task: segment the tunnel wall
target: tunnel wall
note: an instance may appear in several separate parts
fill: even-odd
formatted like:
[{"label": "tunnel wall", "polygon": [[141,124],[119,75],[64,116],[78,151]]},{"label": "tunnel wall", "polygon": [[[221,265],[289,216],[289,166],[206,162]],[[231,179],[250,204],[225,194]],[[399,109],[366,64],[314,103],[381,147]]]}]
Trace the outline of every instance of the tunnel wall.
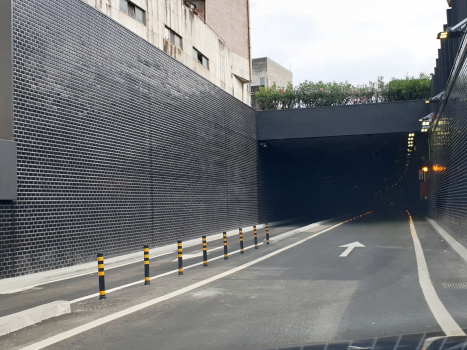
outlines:
[{"label": "tunnel wall", "polygon": [[460,49],[460,54],[457,59],[446,88],[446,98],[441,104],[437,114],[437,122],[436,127],[430,135],[430,154],[432,169],[430,183],[430,194],[429,211],[430,215],[436,222],[465,246],[467,247],[467,146],[466,138],[467,122],[467,92],[466,88],[467,80],[467,63],[465,59],[467,51],[467,42],[465,38]]},{"label": "tunnel wall", "polygon": [[79,0],[13,0],[13,37],[14,139],[17,143],[17,163],[18,189],[16,201],[0,201],[0,279],[92,261],[99,250],[109,257],[141,250],[143,244],[155,246],[258,223],[257,151],[255,111],[103,14]]}]

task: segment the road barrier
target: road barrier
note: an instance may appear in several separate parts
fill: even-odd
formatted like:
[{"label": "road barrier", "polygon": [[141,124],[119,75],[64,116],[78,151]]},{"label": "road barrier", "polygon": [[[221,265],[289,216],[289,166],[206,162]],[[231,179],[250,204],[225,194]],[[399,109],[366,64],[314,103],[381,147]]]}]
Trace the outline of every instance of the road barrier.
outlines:
[{"label": "road barrier", "polygon": [[243,235],[242,228],[239,229],[240,245],[240,254],[244,254],[243,239]]},{"label": "road barrier", "polygon": [[258,245],[257,232],[256,226],[253,226],[254,234],[254,239],[255,249],[258,249]]},{"label": "road barrier", "polygon": [[266,244],[270,244],[269,239],[269,228],[268,223],[265,224],[266,232]]},{"label": "road barrier", "polygon": [[178,271],[179,269],[178,275],[183,275],[183,268],[182,251],[182,240],[178,240]]},{"label": "road barrier", "polygon": [[[97,253],[98,266],[99,286],[100,295],[99,300],[106,300],[105,282],[104,259],[104,253]],[[149,267],[150,263],[149,254],[149,245],[143,245],[144,259],[144,285],[150,285],[150,271]],[[177,240],[178,252],[178,275],[183,275],[183,257],[182,240]],[[206,236],[202,236],[203,254],[203,266],[208,266],[207,249],[207,240]],[[223,232],[224,260],[228,260],[228,253],[227,232]],[[239,228],[240,248],[240,254],[244,254],[243,228]],[[257,229],[256,225],[253,226],[254,236],[254,241],[255,249],[258,249]],[[266,239],[268,245],[269,243],[269,226],[267,222],[265,225],[266,229]]]},{"label": "road barrier", "polygon": [[207,253],[207,249],[206,236],[202,236],[203,253],[203,266],[208,266]]},{"label": "road barrier", "polygon": [[105,300],[106,298],[105,285],[105,280],[104,261],[104,254],[102,253],[98,253],[97,256],[98,266],[99,286],[100,293],[99,300]]},{"label": "road barrier", "polygon": [[227,243],[227,233],[225,232],[223,232],[223,236],[224,250],[224,260],[228,260],[228,256]]},{"label": "road barrier", "polygon": [[145,281],[144,285],[150,285],[150,281],[149,264],[149,247],[148,245],[144,245],[144,267]]}]

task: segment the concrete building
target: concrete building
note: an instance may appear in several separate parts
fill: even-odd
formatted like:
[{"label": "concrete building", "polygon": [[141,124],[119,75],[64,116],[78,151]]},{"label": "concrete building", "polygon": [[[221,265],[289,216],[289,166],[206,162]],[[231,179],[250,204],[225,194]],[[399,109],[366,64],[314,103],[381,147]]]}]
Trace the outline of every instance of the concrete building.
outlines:
[{"label": "concrete building", "polygon": [[252,60],[252,72],[251,93],[252,97],[251,101],[251,105],[254,109],[259,110],[259,106],[256,101],[254,94],[259,91],[259,87],[272,86],[275,82],[277,86],[284,87],[290,82],[293,84],[293,73],[268,57],[264,57],[262,58],[256,58]]},{"label": "concrete building", "polygon": [[250,105],[250,97],[249,84],[251,80],[250,32],[249,19],[249,0],[130,0],[82,0],[105,14],[178,60],[196,72],[245,103]]}]

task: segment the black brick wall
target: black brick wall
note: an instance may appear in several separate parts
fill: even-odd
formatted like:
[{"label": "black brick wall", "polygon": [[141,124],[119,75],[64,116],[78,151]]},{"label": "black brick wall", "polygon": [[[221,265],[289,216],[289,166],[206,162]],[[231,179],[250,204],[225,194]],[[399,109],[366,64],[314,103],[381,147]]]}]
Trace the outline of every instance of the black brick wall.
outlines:
[{"label": "black brick wall", "polygon": [[455,73],[448,82],[446,92],[447,98],[440,108],[438,125],[430,136],[431,160],[432,165],[439,171],[432,171],[431,189],[430,214],[444,229],[467,247],[467,89],[467,63],[465,59],[467,52],[467,43],[465,39],[453,69]]},{"label": "black brick wall", "polygon": [[67,266],[94,260],[97,251],[103,251],[106,257],[137,251],[145,244],[153,246],[258,223],[257,152],[255,111],[106,16],[79,0],[14,0],[14,133],[18,146],[18,202],[0,202],[0,279]]}]

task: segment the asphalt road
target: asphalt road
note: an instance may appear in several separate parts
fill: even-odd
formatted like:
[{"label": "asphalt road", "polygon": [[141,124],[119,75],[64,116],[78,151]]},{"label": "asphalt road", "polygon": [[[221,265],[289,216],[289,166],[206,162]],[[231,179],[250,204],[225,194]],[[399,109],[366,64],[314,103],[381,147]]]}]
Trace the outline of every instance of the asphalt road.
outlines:
[{"label": "asphalt road", "polygon": [[[106,301],[88,300],[73,304],[72,314],[48,320],[0,338],[0,349],[17,349],[93,322],[86,331],[76,333],[47,347],[49,349],[264,349],[343,340],[398,336],[406,334],[430,332],[432,336],[445,335],[429,307],[419,282],[417,263],[408,215],[403,208],[373,213],[332,228],[332,225],[317,227],[270,245],[248,250],[244,255],[237,255],[226,261],[214,260],[207,269],[200,266],[187,270],[184,276],[169,275],[153,281],[150,287],[139,285],[113,292]],[[414,223],[426,260],[432,283],[440,300],[460,328],[467,329],[467,289],[447,289],[445,283],[467,283],[467,271],[464,261],[452,250],[422,217],[413,214]],[[339,246],[357,241],[366,246],[353,249],[347,257],[339,257],[347,249]],[[106,323],[105,317],[114,318],[119,311],[122,316]],[[329,230],[311,238],[325,229]],[[404,348],[401,340],[399,348]]]},{"label": "asphalt road", "polygon": [[[65,300],[72,301],[99,292],[98,284],[97,263],[96,261],[96,272],[70,279],[45,284],[13,294],[0,294],[0,317],[4,316],[58,300]],[[141,252],[141,261],[123,266],[106,270],[106,287],[107,291],[120,286],[143,280],[144,278],[143,252]],[[150,258],[150,276],[154,276],[178,269],[177,252],[175,248],[171,254]],[[183,248],[185,268],[202,261],[202,241],[200,237],[198,246]],[[310,223],[305,221],[269,227],[270,238]],[[223,254],[223,239],[208,241],[208,260]],[[239,237],[228,237],[228,251],[232,252],[239,249]],[[254,242],[253,231],[243,233],[245,247],[253,246]],[[265,228],[257,229],[258,242],[261,243],[265,238]],[[189,255],[199,255],[193,258]]]}]

